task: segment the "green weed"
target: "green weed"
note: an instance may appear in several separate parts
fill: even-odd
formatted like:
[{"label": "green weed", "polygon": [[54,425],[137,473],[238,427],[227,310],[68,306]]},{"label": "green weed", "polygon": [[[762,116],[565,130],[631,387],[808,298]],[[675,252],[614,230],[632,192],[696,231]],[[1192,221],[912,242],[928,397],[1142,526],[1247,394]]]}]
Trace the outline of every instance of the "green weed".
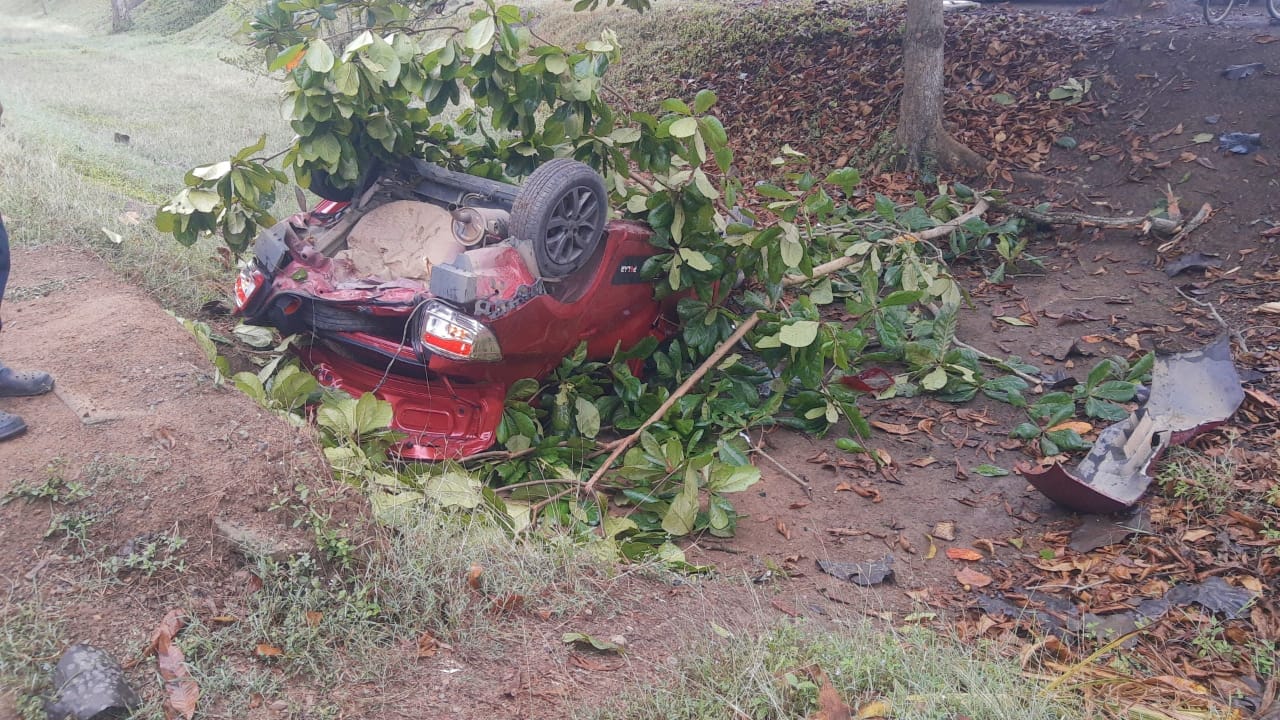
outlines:
[{"label": "green weed", "polygon": [[179,555],[187,543],[187,539],[181,536],[176,528],[164,533],[151,533],[129,541],[123,550],[103,562],[103,569],[110,574],[118,574],[130,571],[136,571],[148,579],[157,573],[166,572],[180,573],[186,571],[186,562]]},{"label": "green weed", "polygon": [[14,699],[18,716],[24,720],[42,720],[46,717],[39,695],[48,689],[48,679],[61,651],[59,639],[61,625],[36,602],[15,602],[9,597],[0,610],[0,696],[11,695]]},{"label": "green weed", "polygon": [[24,499],[28,501],[45,500],[58,504],[72,504],[89,497],[93,493],[85,485],[77,481],[68,480],[66,476],[66,461],[60,458],[56,458],[46,466],[46,476],[41,482],[20,482],[16,484],[0,498],[0,506],[16,499]]},{"label": "green weed", "polygon": [[1172,497],[1186,501],[1192,510],[1204,517],[1220,515],[1229,507],[1238,492],[1234,482],[1237,469],[1236,464],[1227,454],[1211,457],[1182,448],[1173,448],[1158,475],[1158,479]]}]

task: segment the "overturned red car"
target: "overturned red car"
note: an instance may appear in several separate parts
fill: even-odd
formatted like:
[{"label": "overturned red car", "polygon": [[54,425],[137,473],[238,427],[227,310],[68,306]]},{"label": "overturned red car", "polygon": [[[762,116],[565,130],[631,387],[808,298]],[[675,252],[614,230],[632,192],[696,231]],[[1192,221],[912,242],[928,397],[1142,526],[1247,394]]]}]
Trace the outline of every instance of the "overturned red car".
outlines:
[{"label": "overturned red car", "polygon": [[357,195],[318,191],[331,199],[262,233],[255,242],[253,259],[242,268],[234,288],[235,311],[250,323],[312,338],[296,353],[323,384],[358,395],[369,391],[393,404],[393,427],[406,436],[398,451],[405,459],[434,460],[462,457],[491,447],[510,385],[523,378],[543,378],[585,341],[589,359],[604,359],[651,336],[663,340],[675,331],[675,297],[659,300],[640,269],[657,251],[644,224],[626,221],[607,221],[607,195],[601,177],[588,166],[565,158],[544,163],[519,187],[412,161],[387,173]]}]

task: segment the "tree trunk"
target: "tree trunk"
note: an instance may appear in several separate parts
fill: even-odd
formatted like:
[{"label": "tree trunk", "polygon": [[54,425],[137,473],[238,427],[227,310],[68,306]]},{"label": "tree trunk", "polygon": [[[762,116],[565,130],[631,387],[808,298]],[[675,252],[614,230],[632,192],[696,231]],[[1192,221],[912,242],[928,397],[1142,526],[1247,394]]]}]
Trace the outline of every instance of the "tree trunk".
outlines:
[{"label": "tree trunk", "polygon": [[950,171],[971,174],[981,171],[986,163],[982,158],[952,137],[942,126],[944,79],[944,46],[945,30],[942,0],[907,0],[903,46],[904,50],[903,72],[904,81],[895,140],[905,154],[906,165],[913,169],[922,169],[934,164]]},{"label": "tree trunk", "polygon": [[112,23],[111,26],[113,33],[122,32],[128,30],[131,24],[130,9],[127,0],[111,0]]}]

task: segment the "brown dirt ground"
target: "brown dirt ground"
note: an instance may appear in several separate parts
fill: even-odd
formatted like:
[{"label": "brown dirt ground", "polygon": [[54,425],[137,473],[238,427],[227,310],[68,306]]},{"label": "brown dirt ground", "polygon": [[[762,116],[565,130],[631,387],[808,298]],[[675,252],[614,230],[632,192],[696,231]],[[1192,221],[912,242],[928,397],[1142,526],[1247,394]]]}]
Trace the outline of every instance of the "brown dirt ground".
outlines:
[{"label": "brown dirt ground", "polygon": [[[558,718],[612,698],[627,680],[668,661],[682,636],[698,637],[712,621],[728,626],[791,615],[815,618],[907,610],[921,599],[946,609],[967,602],[944,550],[986,538],[996,541],[996,554],[979,565],[989,573],[1034,555],[1047,534],[1079,522],[1012,475],[992,479],[967,471],[984,462],[1010,468],[1029,457],[1005,441],[1021,413],[994,401],[952,407],[926,398],[864,403],[869,418],[912,428],[907,435],[878,434],[873,443],[896,461],[890,475],[821,462],[845,457],[828,440],[775,431],[764,439],[770,455],[812,485],[812,495],[765,461],[762,482],[736,502],[745,516],[733,541],[698,541],[689,549],[690,561],[715,564],[721,578],[675,585],[630,576],[600,588],[611,599],[595,614],[558,619],[514,618],[498,655],[441,655],[422,661],[396,687],[346,687],[335,697],[352,717]],[[61,249],[15,253],[14,294],[49,288],[47,295],[5,302],[4,360],[17,367],[43,367],[58,376],[59,395],[4,402],[0,407],[25,415],[33,431],[0,447],[0,493],[20,482],[42,482],[56,460],[68,477],[91,478],[94,508],[105,516],[93,538],[108,547],[176,528],[190,541],[183,552],[189,571],[107,585],[94,582],[93,571],[67,561],[59,541],[42,539],[51,517],[47,504],[15,501],[0,508],[0,574],[11,579],[13,601],[37,587],[69,622],[66,639],[94,642],[126,658],[136,654],[160,616],[178,604],[206,613],[236,587],[237,556],[213,532],[211,518],[227,515],[267,532],[283,532],[285,519],[268,512],[272,488],[302,478],[322,484],[310,441],[233,391],[213,387],[209,367],[186,332],[139,291],[122,285],[91,258]],[[1280,35],[1255,6],[1212,29],[1188,15],[1128,25],[1107,49],[1078,66],[1106,99],[1106,112],[1074,132],[1081,144],[1094,140],[1099,156],[1054,148],[1045,173],[1022,191],[1086,212],[1146,213],[1170,185],[1190,212],[1209,201],[1217,214],[1181,248],[1219,254],[1226,270],[1165,277],[1151,239],[1128,232],[1055,231],[1039,237],[1028,251],[1044,258],[1045,270],[1030,268],[1003,285],[985,285],[977,268],[966,274],[976,308],[963,317],[961,338],[990,352],[1019,354],[1046,368],[1081,372],[1109,353],[1135,357],[1131,337],[1143,348],[1195,346],[1219,331],[1213,320],[1174,292],[1181,287],[1219,305],[1229,322],[1259,344],[1274,330],[1249,311],[1261,301],[1277,299],[1275,284],[1244,286],[1234,280],[1280,266],[1275,240],[1261,239],[1259,220],[1280,221],[1280,77],[1273,69],[1242,81],[1223,81],[1217,71],[1230,64],[1259,61],[1280,70],[1280,45],[1255,42],[1256,35]],[[625,665],[615,670],[577,664],[558,636],[568,627],[606,636],[623,633],[632,647]],[[896,581],[871,590],[840,583],[816,571],[815,560],[863,561],[895,556]],[[1225,156],[1189,140],[1196,132],[1261,131],[1266,146],[1257,156]],[[1107,338],[1087,346],[1097,355],[1064,364],[1048,357],[1082,334]],[[938,541],[938,557],[925,559],[928,532],[943,519],[956,523],[956,541]],[[1063,326],[1046,316],[1077,310],[1101,319]],[[874,488],[881,502],[836,488],[841,482]],[[1011,327],[994,318],[1027,314],[1037,326]],[[863,536],[835,537],[833,527],[868,532]],[[924,468],[908,462],[926,456],[936,461]],[[1152,136],[1181,125],[1182,130],[1153,141]],[[1278,389],[1272,373],[1258,387]],[[930,433],[916,428],[922,420],[934,420]],[[1024,538],[1022,550],[1002,542]],[[1179,156],[1189,150],[1207,163]]]}]

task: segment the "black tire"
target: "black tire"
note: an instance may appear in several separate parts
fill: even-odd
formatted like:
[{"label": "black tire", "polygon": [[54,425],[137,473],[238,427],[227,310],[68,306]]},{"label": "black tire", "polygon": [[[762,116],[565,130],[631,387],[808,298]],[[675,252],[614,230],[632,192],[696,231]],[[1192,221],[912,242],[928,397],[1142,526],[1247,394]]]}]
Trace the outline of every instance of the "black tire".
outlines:
[{"label": "black tire", "polygon": [[1206,23],[1213,25],[1221,22],[1228,15],[1234,4],[1234,0],[1201,0],[1203,15]]},{"label": "black tire", "polygon": [[1267,0],[1266,6],[1269,14],[1273,19],[1280,20],[1280,0]]},{"label": "black tire", "polygon": [[563,158],[549,161],[533,172],[517,194],[511,210],[509,233],[514,238],[532,242],[539,272],[545,278],[562,278],[581,268],[594,254],[602,242],[607,212],[607,196],[603,180],[591,167],[574,160]]}]

